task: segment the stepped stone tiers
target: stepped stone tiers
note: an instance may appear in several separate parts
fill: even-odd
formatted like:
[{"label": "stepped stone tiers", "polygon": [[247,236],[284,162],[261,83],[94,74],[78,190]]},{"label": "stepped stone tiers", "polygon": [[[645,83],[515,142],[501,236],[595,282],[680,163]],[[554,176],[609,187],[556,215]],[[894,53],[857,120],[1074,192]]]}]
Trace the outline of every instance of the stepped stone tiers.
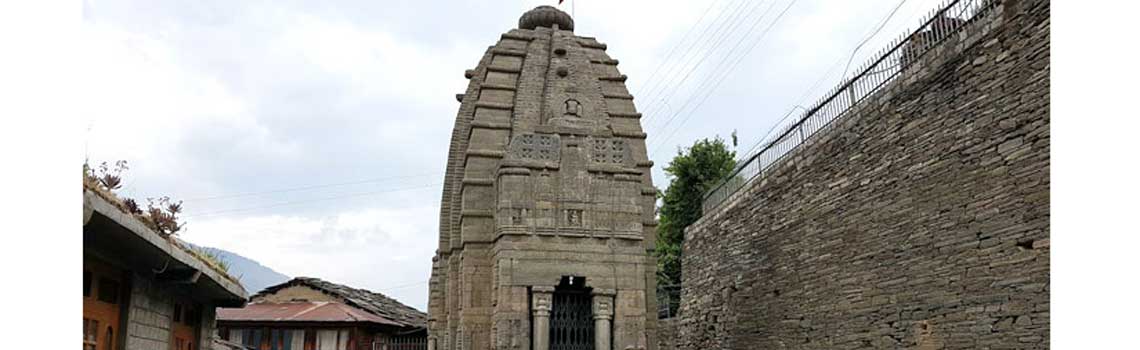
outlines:
[{"label": "stepped stone tiers", "polygon": [[606,54],[606,46],[593,38],[574,35],[572,17],[550,6],[540,6],[521,16],[518,29],[511,29],[487,50],[475,69],[465,72],[470,82],[465,93],[456,96],[461,101],[452,136],[441,206],[439,250],[433,260],[429,305],[429,349],[597,349],[655,349],[655,263],[647,252],[653,248],[655,236],[654,195],[644,134],[638,114],[615,61]]}]

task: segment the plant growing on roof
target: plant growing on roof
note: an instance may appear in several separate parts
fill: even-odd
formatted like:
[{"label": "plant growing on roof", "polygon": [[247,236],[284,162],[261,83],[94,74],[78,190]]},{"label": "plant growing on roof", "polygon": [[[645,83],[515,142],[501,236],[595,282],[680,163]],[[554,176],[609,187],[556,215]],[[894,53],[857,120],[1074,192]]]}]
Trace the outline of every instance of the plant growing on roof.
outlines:
[{"label": "plant growing on roof", "polygon": [[183,225],[179,223],[177,215],[181,212],[181,201],[173,202],[167,195],[159,198],[147,198],[148,203],[146,213],[151,220],[156,230],[163,234],[172,235],[180,231]]},{"label": "plant growing on roof", "polygon": [[100,163],[96,169],[92,169],[88,163],[84,162],[85,185],[97,185],[108,191],[113,191],[121,188],[122,182],[122,173],[129,168],[125,160],[120,160],[115,162],[114,167],[109,166],[107,162]]},{"label": "plant growing on roof", "polygon": [[215,268],[228,274],[230,265],[228,260],[224,259],[220,253],[213,249],[199,247],[190,245],[186,245],[192,253],[201,259],[214,266]]},{"label": "plant growing on roof", "polygon": [[126,160],[120,160],[115,162],[113,166],[104,161],[94,168],[86,160],[83,165],[84,177],[84,188],[89,189],[112,201],[123,210],[137,217],[146,225],[162,234],[167,236],[175,234],[183,228],[183,224],[179,222],[178,217],[182,209],[182,201],[175,202],[168,197],[148,198],[148,204],[145,210],[133,199],[124,197],[115,192],[123,186],[123,173],[129,168]]}]

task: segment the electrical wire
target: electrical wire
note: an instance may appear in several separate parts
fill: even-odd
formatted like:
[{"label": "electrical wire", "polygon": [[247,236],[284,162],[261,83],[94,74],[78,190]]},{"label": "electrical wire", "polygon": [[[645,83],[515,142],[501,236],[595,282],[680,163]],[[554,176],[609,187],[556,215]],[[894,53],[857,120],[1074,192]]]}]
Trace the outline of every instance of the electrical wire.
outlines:
[{"label": "electrical wire", "polygon": [[[768,130],[765,135],[758,139],[740,159],[746,159],[752,156],[752,152],[762,145],[766,141],[768,136],[781,125],[789,117],[796,107],[806,110],[802,105],[803,101],[809,96],[808,94],[816,89],[818,85],[831,75],[831,71],[838,66],[842,59],[840,59],[830,67],[826,73],[822,76],[802,95],[797,100],[797,104]],[[851,53],[852,58],[860,47],[867,42],[877,34],[898,10],[906,0],[902,0],[884,19],[880,21],[879,27],[871,32]],[[845,72],[841,74],[841,77],[846,75],[846,71],[849,67],[851,59],[849,58]],[[917,10],[910,13],[911,18]]]},{"label": "electrical wire", "polygon": [[[659,154],[663,146],[674,136],[693,114],[692,112],[699,108],[727,77],[743,60],[770,31],[770,29],[784,17],[788,11],[798,0],[792,0],[765,29],[749,47],[736,60],[715,83],[711,89],[697,90],[706,92],[699,102],[693,108],[672,133],[657,144],[655,155]],[[669,119],[675,118],[680,112],[684,110],[685,106],[681,106],[683,107]],[[686,105],[689,105],[687,100]]]},{"label": "electrical wire", "polygon": [[[699,25],[715,5],[717,1],[710,1],[709,5],[699,18],[686,32],[683,36],[682,39],[675,44],[666,55],[664,59],[660,61],[651,74],[644,81],[649,82],[653,82],[657,74],[660,70],[671,58],[679,47],[687,40],[689,36]],[[633,95],[637,96],[642,92],[639,88],[636,94]]]},{"label": "electrical wire", "polygon": [[[733,17],[727,27],[721,26],[716,33],[720,33],[720,29],[730,29],[722,35],[711,41],[713,44],[709,49],[704,51],[704,55],[681,77],[681,80],[670,85],[679,87],[682,86],[697,69],[701,67],[706,60],[719,50],[719,49],[738,27],[746,21],[756,10],[760,8],[764,1],[759,1],[747,11],[747,14],[741,17]],[[661,102],[670,99],[680,88],[675,88],[667,91],[665,96],[661,98]],[[651,116],[661,112],[660,104],[654,109],[652,105],[645,112]],[[768,10],[764,10],[766,11],[757,20],[756,24],[767,14]],[[738,42],[742,41],[748,35],[744,35]],[[745,13],[742,11],[734,11],[740,13]],[[771,5],[768,8],[770,11]]]},{"label": "electrical wire", "polygon": [[359,193],[355,193],[337,196],[312,199],[279,203],[268,205],[222,210],[191,215],[186,216],[185,218],[213,217],[224,214],[276,207],[293,205],[339,199],[394,192],[427,188],[442,185],[442,182],[414,187],[391,189],[385,190]]},{"label": "electrical wire", "polygon": [[845,68],[841,76],[845,77],[850,67],[850,65],[859,49],[868,42],[876,35],[877,35],[886,24],[895,14],[907,0],[901,0],[881,22],[879,26],[868,36],[853,49],[850,55]]},{"label": "electrical wire", "polygon": [[[657,79],[649,80],[648,91],[642,95],[645,100],[651,103],[643,108],[647,112],[654,107],[654,103],[660,103],[665,101],[656,99],[656,98],[665,86],[670,85],[666,82],[671,80],[676,77],[675,70],[682,69],[687,65],[690,59],[690,53],[696,54],[703,45],[713,41],[707,40],[699,40],[700,38],[709,36],[709,31],[713,29],[715,24],[717,29],[713,34],[715,36],[719,29],[729,21],[723,19],[726,14],[733,13],[737,13],[740,11],[729,11],[729,8],[733,6],[732,2],[726,4],[724,9],[718,12],[717,15],[710,24],[706,25],[702,31],[686,49],[682,50],[680,58],[676,61],[663,61],[664,66],[669,67],[665,72],[665,79]],[[734,9],[739,10],[747,1],[740,1]],[[642,123],[652,119],[653,115],[647,113]],[[667,63],[674,63],[671,66]],[[698,25],[699,22],[693,25]]]},{"label": "electrical wire", "polygon": [[431,280],[421,280],[423,281],[413,282],[409,283],[377,289],[377,291],[387,291],[396,290],[409,287],[422,285],[427,284]]},{"label": "electrical wire", "polygon": [[831,76],[833,71],[843,62],[841,57],[836,62],[832,64],[828,70],[822,75],[807,89],[796,99],[796,104],[792,106],[786,114],[779,120],[761,137],[748,149],[740,159],[746,159],[752,156],[752,152],[756,150],[767,138],[771,133],[775,130],[798,108],[802,110],[806,113],[807,109],[802,106],[804,102],[826,79]]},{"label": "electrical wire", "polygon": [[[700,82],[697,89],[694,90],[695,94],[689,96],[681,107],[672,113],[668,119],[662,124],[659,123],[656,127],[650,126],[647,128],[652,128],[657,131],[667,128],[677,116],[681,114],[695,99],[709,82],[716,80],[720,73],[725,71],[721,70],[722,65],[729,60],[733,53],[751,34],[759,23],[762,23],[764,19],[776,3],[772,1],[767,8],[748,30],[746,35],[741,36],[733,47],[724,57],[705,79]],[[767,30],[761,35],[761,39],[766,34]],[[662,142],[654,143],[659,146]],[[729,71],[735,68],[735,64]],[[709,90],[706,95],[711,94]]]},{"label": "electrical wire", "polygon": [[[675,93],[677,89],[669,89],[670,86],[676,87],[682,85],[691,73],[698,68],[709,55],[717,51],[727,37],[733,32],[723,30],[727,28],[734,28],[744,21],[744,17],[738,17],[747,11],[740,11],[748,1],[741,1],[738,6],[731,11],[725,11],[720,14],[731,12],[729,19],[724,21],[720,21],[709,40],[696,40],[698,47],[689,49],[682,57],[682,64],[676,65],[666,74],[666,78],[659,81],[655,89],[651,89],[647,99],[652,102],[645,109],[646,118],[642,123],[649,123],[660,110],[661,104]],[[696,64],[690,66],[690,60],[700,57]],[[684,75],[678,74],[677,69],[683,71],[688,67],[688,71]],[[680,81],[674,81],[678,75],[682,77]],[[757,2],[753,9],[759,6],[763,2]],[[705,33],[713,26],[706,27]],[[688,52],[692,52],[693,56],[689,57]],[[655,105],[653,101],[660,101]],[[701,56],[702,51],[705,55]]]},{"label": "electrical wire", "polygon": [[[868,42],[881,31],[907,0],[901,0],[884,18],[873,32],[861,41],[853,50],[841,76],[846,76],[848,70],[849,70],[851,61],[860,48]],[[749,150],[746,154],[751,157],[750,153],[763,142],[772,131],[779,127],[783,121],[787,119],[795,109],[793,108],[771,128],[765,136],[758,140]],[[686,116],[678,127],[668,136],[662,142],[658,143],[657,147],[663,146],[685,123],[687,119],[691,117],[691,114]],[[831,74],[827,73],[822,77],[827,77]],[[798,108],[803,108],[801,105],[797,104]],[[822,82],[822,78],[815,84]],[[807,90],[811,91],[814,87]],[[702,101],[698,106],[703,103],[704,99]],[[655,155],[660,152],[655,152],[654,155]],[[704,97],[706,98],[711,92]],[[665,126],[669,126],[667,122]],[[719,80],[717,84],[719,86]]]},{"label": "electrical wire", "polygon": [[401,176],[369,179],[357,181],[327,184],[313,185],[302,186],[257,192],[242,193],[185,199],[184,202],[203,201],[210,200],[236,198],[269,194],[283,193],[301,191],[312,189],[353,185],[360,184],[386,182],[390,180],[427,176],[430,175],[442,175],[442,173],[433,173],[435,172]]},{"label": "electrical wire", "polygon": [[760,138],[745,152],[743,157],[740,157],[740,159],[746,159],[752,156],[752,152],[756,150],[771,133],[779,127],[787,118],[791,116],[794,111],[798,108],[806,113],[808,110],[801,105],[797,104],[792,108],[779,120]]}]

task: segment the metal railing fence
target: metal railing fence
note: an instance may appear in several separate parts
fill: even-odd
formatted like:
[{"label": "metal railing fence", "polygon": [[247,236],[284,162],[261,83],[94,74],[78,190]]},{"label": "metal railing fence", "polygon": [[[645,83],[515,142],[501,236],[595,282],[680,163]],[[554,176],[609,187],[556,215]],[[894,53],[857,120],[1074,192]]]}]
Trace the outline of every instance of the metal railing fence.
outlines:
[{"label": "metal railing fence", "polygon": [[665,319],[675,317],[679,311],[681,299],[681,285],[658,285],[656,293],[659,319]]},{"label": "metal railing fence", "polygon": [[703,203],[703,212],[708,213],[743,187],[763,175],[764,171],[817,132],[830,126],[832,122],[850,111],[862,101],[895,78],[933,48],[958,32],[962,28],[996,5],[997,0],[947,0],[943,5],[927,14],[918,29],[893,40],[871,60],[863,65],[856,75],[834,88],[791,124],[785,127],[772,139],[763,141],[764,147],[741,162],[733,172],[706,193]]},{"label": "metal railing fence", "polygon": [[427,350],[427,341],[426,334],[421,332],[408,335],[399,335],[393,336],[386,342],[376,342],[372,345],[373,350]]}]

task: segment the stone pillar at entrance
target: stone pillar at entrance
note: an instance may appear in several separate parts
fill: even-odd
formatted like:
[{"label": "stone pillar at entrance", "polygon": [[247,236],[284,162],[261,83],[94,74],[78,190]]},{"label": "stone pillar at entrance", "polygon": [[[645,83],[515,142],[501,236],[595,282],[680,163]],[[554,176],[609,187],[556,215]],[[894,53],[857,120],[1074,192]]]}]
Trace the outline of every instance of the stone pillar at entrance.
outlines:
[{"label": "stone pillar at entrance", "polygon": [[533,315],[533,329],[532,333],[533,345],[532,350],[549,350],[549,346],[550,342],[549,337],[549,319],[551,311],[552,300],[552,295],[554,291],[554,287],[544,286],[533,286],[531,296]]},{"label": "stone pillar at entrance", "polygon": [[615,291],[607,289],[596,289],[592,292],[593,296],[592,305],[595,323],[595,350],[611,350],[611,321],[613,317],[613,303]]}]

